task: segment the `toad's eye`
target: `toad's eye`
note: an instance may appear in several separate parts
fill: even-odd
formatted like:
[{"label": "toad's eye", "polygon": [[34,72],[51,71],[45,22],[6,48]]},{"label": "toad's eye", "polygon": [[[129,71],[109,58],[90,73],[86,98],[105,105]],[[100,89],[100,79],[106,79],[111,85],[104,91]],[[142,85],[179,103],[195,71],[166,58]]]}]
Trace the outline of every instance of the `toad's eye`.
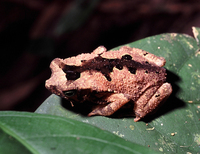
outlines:
[{"label": "toad's eye", "polygon": [[67,97],[71,97],[75,95],[77,91],[75,90],[71,90],[67,91],[63,91],[64,95]]}]

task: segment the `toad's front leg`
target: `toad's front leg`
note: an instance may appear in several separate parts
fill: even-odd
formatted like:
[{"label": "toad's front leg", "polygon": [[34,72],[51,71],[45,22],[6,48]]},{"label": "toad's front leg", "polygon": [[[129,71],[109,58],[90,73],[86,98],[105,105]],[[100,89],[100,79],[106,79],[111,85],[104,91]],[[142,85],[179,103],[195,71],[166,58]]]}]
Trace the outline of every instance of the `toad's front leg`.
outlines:
[{"label": "toad's front leg", "polygon": [[99,107],[95,108],[93,111],[88,114],[88,116],[99,115],[105,116],[109,116],[111,115],[119,109],[124,105],[130,101],[122,94],[112,94],[112,95],[108,97],[105,101],[106,101],[110,104],[105,105],[107,106]]},{"label": "toad's front leg", "polygon": [[160,104],[160,103],[165,101],[170,95],[172,92],[172,87],[169,83],[165,83],[160,87],[159,87],[153,95],[149,95],[153,90],[153,88],[151,92],[151,89],[147,90],[137,101],[134,107],[134,109],[136,117],[134,120],[136,122],[138,121],[149,113],[150,113],[156,109]]}]

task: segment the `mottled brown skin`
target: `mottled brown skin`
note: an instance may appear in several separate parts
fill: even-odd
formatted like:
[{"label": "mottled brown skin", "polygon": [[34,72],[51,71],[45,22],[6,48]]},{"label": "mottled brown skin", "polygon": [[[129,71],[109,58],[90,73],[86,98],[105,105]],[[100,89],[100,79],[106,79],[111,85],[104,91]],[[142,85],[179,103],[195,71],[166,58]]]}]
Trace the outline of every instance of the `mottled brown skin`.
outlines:
[{"label": "mottled brown skin", "polygon": [[46,81],[46,88],[50,90],[53,94],[54,93],[69,100],[73,106],[73,102],[80,102],[89,101],[99,105],[87,116],[99,115],[106,116],[110,116],[128,102],[134,102],[134,112],[136,117],[134,120],[135,122],[139,120],[156,109],[163,100],[166,100],[172,92],[172,88],[170,84],[166,82],[166,71],[163,67],[165,64],[165,60],[163,57],[159,57],[140,49],[124,46],[115,51],[106,51],[106,47],[100,46],[91,53],[81,54],[75,57],[63,59],[56,58],[51,62],[50,67],[52,71],[51,78]]}]

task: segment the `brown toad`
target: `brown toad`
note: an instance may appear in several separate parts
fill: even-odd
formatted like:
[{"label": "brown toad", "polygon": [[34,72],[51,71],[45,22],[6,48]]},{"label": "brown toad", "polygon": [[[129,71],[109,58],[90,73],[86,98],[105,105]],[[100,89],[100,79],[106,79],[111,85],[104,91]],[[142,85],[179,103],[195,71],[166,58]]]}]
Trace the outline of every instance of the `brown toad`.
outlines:
[{"label": "brown toad", "polygon": [[107,116],[111,115],[128,102],[135,104],[133,110],[136,117],[134,120],[135,122],[139,120],[156,109],[160,103],[167,99],[172,92],[172,88],[170,84],[166,82],[166,70],[161,66],[165,66],[165,60],[163,57],[159,57],[140,49],[124,46],[115,51],[107,51],[105,47],[100,46],[91,53],[80,54],[74,57],[63,59],[56,58],[51,62],[50,67],[52,71],[51,78],[46,81],[46,88],[50,90],[53,93],[65,98],[70,101],[73,106],[73,102],[82,102],[89,101],[96,104],[100,104],[87,116],[98,115]]}]

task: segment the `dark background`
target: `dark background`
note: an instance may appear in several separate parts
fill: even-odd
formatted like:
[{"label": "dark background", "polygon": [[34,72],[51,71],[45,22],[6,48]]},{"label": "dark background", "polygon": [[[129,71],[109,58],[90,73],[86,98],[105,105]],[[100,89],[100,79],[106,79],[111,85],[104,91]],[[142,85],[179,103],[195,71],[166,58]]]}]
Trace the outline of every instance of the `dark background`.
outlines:
[{"label": "dark background", "polygon": [[0,52],[0,110],[34,111],[51,93],[44,88],[45,80],[49,78],[51,73],[49,67],[50,61],[56,57],[64,58],[84,52],[90,52],[100,45],[104,45],[108,50],[114,47],[141,39],[146,37],[163,33],[184,33],[192,36],[192,26],[200,27],[200,1],[196,0],[152,0],[148,1],[144,0],[0,0]]}]

